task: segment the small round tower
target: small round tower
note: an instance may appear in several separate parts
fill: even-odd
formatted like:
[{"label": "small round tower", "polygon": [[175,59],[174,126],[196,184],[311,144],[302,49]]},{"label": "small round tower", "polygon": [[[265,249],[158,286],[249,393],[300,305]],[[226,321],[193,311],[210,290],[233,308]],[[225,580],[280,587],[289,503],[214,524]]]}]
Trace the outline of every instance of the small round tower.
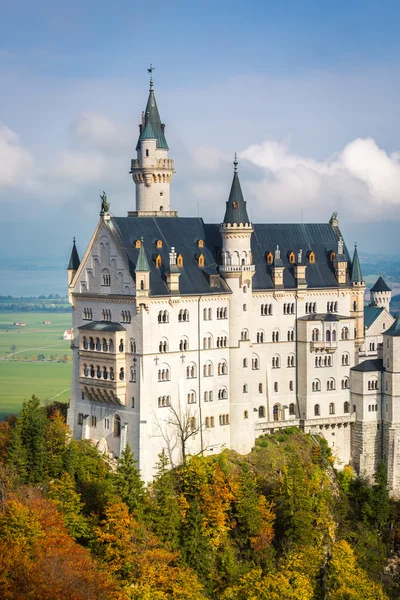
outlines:
[{"label": "small round tower", "polygon": [[370,290],[370,305],[373,306],[386,308],[389,312],[390,300],[391,302],[392,291],[389,287],[384,280],[381,275],[380,276],[374,285]]}]

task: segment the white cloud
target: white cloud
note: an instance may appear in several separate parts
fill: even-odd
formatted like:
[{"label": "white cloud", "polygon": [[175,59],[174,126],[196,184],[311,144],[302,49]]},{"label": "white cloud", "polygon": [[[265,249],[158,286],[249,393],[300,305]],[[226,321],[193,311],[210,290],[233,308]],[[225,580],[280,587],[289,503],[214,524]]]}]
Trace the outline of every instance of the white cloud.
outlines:
[{"label": "white cloud", "polygon": [[73,139],[78,145],[93,148],[102,149],[106,151],[110,150],[124,152],[128,144],[132,145],[132,132],[116,123],[112,121],[105,115],[101,113],[83,112],[78,115],[72,122],[69,127],[69,131]]},{"label": "white cloud", "polygon": [[391,215],[400,216],[400,153],[388,154],[378,146],[372,138],[362,139],[358,138],[347,144],[342,151],[338,152],[324,160],[320,161],[291,152],[289,139],[279,142],[268,140],[259,145],[251,145],[239,155],[262,169],[262,178],[250,183],[249,188],[261,206],[275,213],[291,210],[298,214],[301,208],[306,209],[308,220],[315,220],[327,216],[328,212],[337,209],[346,216],[361,219],[385,218]]},{"label": "white cloud", "polygon": [[16,187],[22,182],[33,167],[33,159],[29,151],[20,144],[18,135],[10,129],[4,125],[0,124],[0,188],[5,188]]}]

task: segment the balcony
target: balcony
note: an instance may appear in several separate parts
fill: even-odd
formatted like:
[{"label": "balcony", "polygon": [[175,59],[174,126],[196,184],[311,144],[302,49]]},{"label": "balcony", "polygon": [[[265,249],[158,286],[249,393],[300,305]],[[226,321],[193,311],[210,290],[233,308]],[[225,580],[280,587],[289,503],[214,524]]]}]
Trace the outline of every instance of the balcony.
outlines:
[{"label": "balcony", "polygon": [[110,404],[119,405],[126,405],[126,386],[127,384],[125,380],[113,380],[83,375],[79,377],[80,386],[82,391],[89,400]]},{"label": "balcony", "polygon": [[333,353],[337,350],[338,346],[338,345],[337,341],[311,341],[310,344],[310,350],[313,351],[325,351],[329,353]]}]

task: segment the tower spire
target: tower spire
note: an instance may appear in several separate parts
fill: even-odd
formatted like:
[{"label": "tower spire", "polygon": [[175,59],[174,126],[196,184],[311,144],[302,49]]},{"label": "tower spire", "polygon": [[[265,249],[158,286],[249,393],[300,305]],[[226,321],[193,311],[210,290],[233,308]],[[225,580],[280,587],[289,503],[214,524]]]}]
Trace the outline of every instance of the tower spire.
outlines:
[{"label": "tower spire", "polygon": [[235,154],[233,163],[234,167],[234,173],[229,198],[226,204],[226,209],[223,224],[234,224],[238,225],[243,224],[249,224],[250,222],[247,212],[246,205],[241,188],[238,173],[238,162],[236,152]]},{"label": "tower spire", "polygon": [[355,243],[354,248],[354,252],[352,264],[351,282],[354,284],[359,284],[363,283],[363,279],[362,274],[357,248],[357,243]]}]

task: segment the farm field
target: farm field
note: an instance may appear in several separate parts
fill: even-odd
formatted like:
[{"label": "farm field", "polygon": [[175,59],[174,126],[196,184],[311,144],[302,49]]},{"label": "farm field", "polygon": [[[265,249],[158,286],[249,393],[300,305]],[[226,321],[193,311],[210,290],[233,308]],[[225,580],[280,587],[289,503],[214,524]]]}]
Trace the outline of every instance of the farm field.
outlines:
[{"label": "farm field", "polygon": [[[0,419],[8,414],[18,412],[24,400],[34,394],[44,402],[53,398],[62,401],[68,401],[72,374],[72,363],[58,362],[65,359],[65,355],[71,357],[70,341],[62,339],[64,331],[71,327],[71,313],[59,314],[40,312],[23,313],[19,312],[5,312],[0,315]],[[27,323],[25,327],[13,326],[14,321],[21,321]],[[42,325],[42,321],[52,321],[49,325]],[[44,355],[44,360],[38,360],[38,355]]]}]

